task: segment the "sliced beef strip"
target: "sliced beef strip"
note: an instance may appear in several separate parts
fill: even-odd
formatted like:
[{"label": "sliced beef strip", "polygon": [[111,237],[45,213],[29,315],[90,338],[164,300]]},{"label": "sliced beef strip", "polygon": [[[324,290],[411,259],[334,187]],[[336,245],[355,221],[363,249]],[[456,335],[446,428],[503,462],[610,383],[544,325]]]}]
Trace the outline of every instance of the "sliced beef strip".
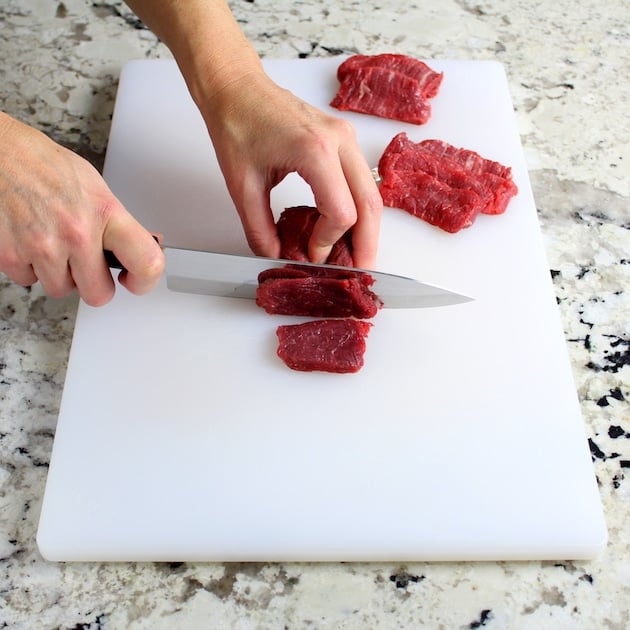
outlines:
[{"label": "sliced beef strip", "polygon": [[331,267],[325,267],[295,263],[288,263],[281,267],[271,268],[263,271],[259,274],[258,279],[259,284],[271,279],[286,278],[295,278],[322,277],[334,279],[349,279],[358,278],[366,287],[370,287],[374,284],[375,280],[369,273],[350,269]]},{"label": "sliced beef strip", "polygon": [[439,157],[444,157],[452,159],[474,175],[485,173],[492,173],[500,177],[507,179],[512,179],[511,168],[483,157],[475,151],[456,147],[444,141],[436,139],[428,139],[418,143],[423,149],[432,153]]},{"label": "sliced beef strip", "polygon": [[277,354],[290,369],[301,371],[321,371],[337,373],[356,373],[363,367],[367,336],[371,327],[369,322],[347,318],[349,319],[322,319],[294,325],[282,325],[277,328],[278,345]]},{"label": "sliced beef strip", "polygon": [[440,182],[452,188],[471,190],[478,194],[480,207],[478,211],[482,212],[494,203],[494,197],[491,185],[482,178],[475,177],[465,170],[456,162],[438,157],[428,152],[421,150],[419,146],[408,140],[405,145],[400,145],[398,152],[392,151],[386,151],[379,162],[379,174],[386,179],[392,173],[397,173],[399,177],[408,172],[420,172],[435,178]]},{"label": "sliced beef strip", "polygon": [[373,55],[355,55],[347,59],[338,67],[337,76],[338,80],[342,82],[360,67],[379,67],[398,72],[418,82],[423,98],[434,98],[438,92],[443,79],[443,73],[436,72],[425,63],[407,55],[388,53]]},{"label": "sliced beef strip", "polygon": [[454,188],[441,182],[437,178],[422,172],[409,171],[399,175],[395,172],[383,177],[380,188],[384,204],[390,207],[402,209],[415,216],[450,233],[454,233],[472,225],[481,208],[481,202],[479,196],[473,190]]},{"label": "sliced beef strip", "polygon": [[483,157],[474,151],[462,148],[458,148],[443,141],[431,139],[418,143],[421,149],[452,165],[453,170],[458,165],[486,186],[491,193],[491,198],[482,209],[483,214],[502,214],[506,210],[510,200],[518,193],[518,188],[512,178],[511,168],[500,163]]},{"label": "sliced beef strip", "polygon": [[382,303],[357,273],[356,277],[329,277],[321,275],[298,277],[291,273],[290,277],[273,277],[259,282],[256,295],[256,304],[270,314],[319,317],[353,317],[361,319],[375,317]]},{"label": "sliced beef strip", "polygon": [[429,140],[413,143],[403,131],[392,139],[379,160],[379,173],[382,179],[379,187],[385,205],[403,209],[449,232],[455,232],[471,225],[480,211],[486,214],[500,214],[505,211],[510,200],[519,191],[511,177],[511,168],[487,159],[472,150],[460,149],[440,140]]},{"label": "sliced beef strip", "polygon": [[427,99],[423,97],[421,87],[417,81],[399,72],[385,68],[368,66],[358,68],[342,82],[330,105],[341,111],[352,111],[420,125],[426,123],[431,115],[431,107]]},{"label": "sliced beef strip", "polygon": [[444,75],[435,71],[421,61],[405,55],[387,53],[378,55],[356,55],[345,60],[338,68],[337,74],[340,84],[338,91],[329,105],[343,111],[353,111],[416,124],[425,124],[432,114],[429,99],[436,96]]}]

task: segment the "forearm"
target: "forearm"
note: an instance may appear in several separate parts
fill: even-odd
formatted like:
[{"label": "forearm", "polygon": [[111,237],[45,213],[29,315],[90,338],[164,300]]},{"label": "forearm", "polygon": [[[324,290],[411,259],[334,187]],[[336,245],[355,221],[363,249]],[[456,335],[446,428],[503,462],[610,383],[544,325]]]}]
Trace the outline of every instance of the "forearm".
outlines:
[{"label": "forearm", "polygon": [[311,188],[320,216],[309,242],[309,258],[319,262],[326,259],[334,243],[353,226],[354,261],[358,266],[371,267],[374,263],[382,201],[368,165],[356,141],[354,130],[349,123],[318,110],[275,83],[266,74],[256,52],[242,33],[225,0],[128,0],[128,4],[171,50],[205,122],[230,194],[241,219],[251,250],[260,255],[276,257],[280,254],[280,243],[271,206],[270,191],[290,173],[297,172]]},{"label": "forearm", "polygon": [[127,0],[127,4],[168,47],[175,57],[193,98],[199,107],[206,108],[232,83],[254,73],[262,74],[262,66],[257,54],[242,32],[225,0]]}]

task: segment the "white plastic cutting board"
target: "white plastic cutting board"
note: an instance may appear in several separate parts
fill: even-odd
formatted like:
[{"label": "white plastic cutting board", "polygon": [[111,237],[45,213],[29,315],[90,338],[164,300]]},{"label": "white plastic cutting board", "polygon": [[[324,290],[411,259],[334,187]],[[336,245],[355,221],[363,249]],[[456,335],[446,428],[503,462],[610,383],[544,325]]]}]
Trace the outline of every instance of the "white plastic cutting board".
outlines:
[{"label": "white plastic cutting board", "polygon": [[[595,556],[606,544],[606,529],[503,67],[493,62],[433,61],[446,75],[429,124],[419,127],[357,114],[343,114],[354,123],[366,158],[374,165],[392,136],[405,129],[413,140],[440,138],[512,166],[520,191],[503,217],[480,216],[472,227],[452,236],[395,209],[384,211],[378,268],[436,283],[477,298],[472,303],[439,309],[381,311],[374,320],[363,369],[356,376],[293,372],[275,357],[275,328],[294,319],[267,315],[250,301],[169,293],[164,285],[141,299],[121,290],[106,308],[79,307],[38,535],[41,553],[50,560],[440,560],[573,559]],[[104,173],[113,190],[149,229],[163,233],[167,243],[247,254],[247,247],[202,122],[172,61],[139,61],[128,64],[122,74]],[[337,88],[335,73],[340,59],[266,61],[271,77],[324,110]],[[290,177],[273,192],[274,209],[313,202],[309,189],[296,177]]]}]

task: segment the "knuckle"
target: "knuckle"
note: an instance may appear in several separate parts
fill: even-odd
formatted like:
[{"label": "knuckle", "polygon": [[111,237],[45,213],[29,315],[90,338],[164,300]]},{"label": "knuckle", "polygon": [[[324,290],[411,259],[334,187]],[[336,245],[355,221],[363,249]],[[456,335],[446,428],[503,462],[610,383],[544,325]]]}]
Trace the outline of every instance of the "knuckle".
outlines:
[{"label": "knuckle", "polygon": [[337,221],[336,222],[340,230],[346,230],[352,227],[356,223],[357,219],[357,213],[355,209],[347,207],[349,208],[340,208],[338,212],[336,217]]},{"label": "knuckle", "polygon": [[318,205],[318,209],[323,219],[327,224],[328,226],[336,231],[345,231],[350,228],[356,223],[357,217],[357,212],[355,207],[350,205],[340,205],[332,209],[323,207],[323,203],[322,205]]},{"label": "knuckle", "polygon": [[341,118],[334,118],[332,124],[334,129],[338,136],[344,139],[345,141],[354,140],[356,136],[356,132],[354,127],[351,122],[345,119]]},{"label": "knuckle", "polygon": [[97,208],[96,214],[98,219],[103,225],[107,224],[111,217],[121,210],[120,202],[113,196],[102,200],[100,204]]},{"label": "knuckle", "polygon": [[53,262],[58,252],[57,241],[56,237],[51,234],[43,232],[38,232],[31,235],[28,250],[30,254],[29,258],[35,261],[41,261],[41,264],[48,265]]},{"label": "knuckle", "polygon": [[331,138],[330,134],[324,129],[320,127],[312,127],[314,128],[305,129],[306,133],[302,146],[317,150],[319,152],[329,152],[331,143]]}]

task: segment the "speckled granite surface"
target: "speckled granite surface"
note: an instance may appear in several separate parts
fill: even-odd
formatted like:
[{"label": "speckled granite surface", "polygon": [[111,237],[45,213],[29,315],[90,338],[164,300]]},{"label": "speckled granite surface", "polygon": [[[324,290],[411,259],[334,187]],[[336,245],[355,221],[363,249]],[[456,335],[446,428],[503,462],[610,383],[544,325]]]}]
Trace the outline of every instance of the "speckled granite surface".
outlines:
[{"label": "speckled granite surface", "polygon": [[[495,59],[505,64],[524,145],[610,535],[607,551],[594,562],[442,564],[176,564],[52,564],[41,560],[34,542],[74,321],[77,299],[50,300],[36,287],[28,291],[0,278],[0,627],[24,629],[267,628],[630,628],[630,327],[630,158],[629,147],[630,6],[627,2],[506,0],[500,3],[445,0],[335,3],[315,0],[235,0],[230,5],[261,55],[288,58],[346,53],[401,52],[424,58]],[[127,59],[170,55],[121,2],[5,0],[0,8],[0,107],[102,165],[120,68]]]}]

